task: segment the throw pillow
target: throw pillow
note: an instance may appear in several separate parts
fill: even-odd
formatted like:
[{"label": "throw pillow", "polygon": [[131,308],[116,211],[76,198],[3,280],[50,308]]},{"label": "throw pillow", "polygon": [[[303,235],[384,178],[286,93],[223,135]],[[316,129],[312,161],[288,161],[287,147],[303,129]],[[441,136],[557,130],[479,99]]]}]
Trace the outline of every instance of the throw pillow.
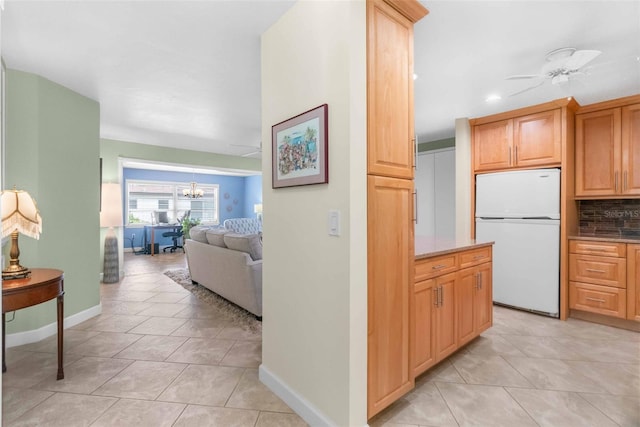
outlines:
[{"label": "throw pillow", "polygon": [[206,236],[206,232],[211,227],[203,226],[193,226],[189,231],[189,235],[191,239],[202,243],[208,243]]},{"label": "throw pillow", "polygon": [[223,229],[210,229],[206,231],[206,239],[210,245],[218,246],[219,247],[225,248],[227,247],[224,241],[224,235],[230,232],[229,230]]},{"label": "throw pillow", "polygon": [[224,242],[229,249],[231,249],[248,253],[254,261],[262,259],[262,243],[258,234],[244,234],[228,233],[224,235]]}]

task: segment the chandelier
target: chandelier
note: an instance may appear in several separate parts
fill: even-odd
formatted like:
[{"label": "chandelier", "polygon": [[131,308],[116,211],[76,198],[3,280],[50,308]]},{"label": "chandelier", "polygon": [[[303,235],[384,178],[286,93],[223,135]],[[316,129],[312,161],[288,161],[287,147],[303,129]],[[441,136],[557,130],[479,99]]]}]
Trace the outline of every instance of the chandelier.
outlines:
[{"label": "chandelier", "polygon": [[190,184],[190,188],[188,189],[183,189],[183,196],[185,197],[194,198],[192,199],[200,198],[204,196],[204,192],[202,189],[198,189],[197,187],[197,183],[195,182],[191,182]]}]

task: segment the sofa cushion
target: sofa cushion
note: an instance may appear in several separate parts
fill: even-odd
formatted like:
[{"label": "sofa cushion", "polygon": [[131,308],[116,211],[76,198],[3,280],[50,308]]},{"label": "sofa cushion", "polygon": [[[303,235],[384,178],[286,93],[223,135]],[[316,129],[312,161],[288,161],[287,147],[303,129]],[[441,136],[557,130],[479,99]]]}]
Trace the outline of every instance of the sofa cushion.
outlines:
[{"label": "sofa cushion", "polygon": [[193,240],[203,243],[208,243],[206,236],[206,231],[210,229],[210,227],[206,226],[195,226],[189,229],[189,237]]},{"label": "sofa cushion", "polygon": [[225,248],[227,247],[224,241],[224,235],[229,233],[229,230],[218,228],[220,229],[208,229],[205,234],[207,242],[212,245],[220,247]]},{"label": "sofa cushion", "polygon": [[231,249],[248,253],[254,261],[262,259],[262,243],[258,234],[246,234],[228,233],[224,235],[224,242],[229,249]]}]

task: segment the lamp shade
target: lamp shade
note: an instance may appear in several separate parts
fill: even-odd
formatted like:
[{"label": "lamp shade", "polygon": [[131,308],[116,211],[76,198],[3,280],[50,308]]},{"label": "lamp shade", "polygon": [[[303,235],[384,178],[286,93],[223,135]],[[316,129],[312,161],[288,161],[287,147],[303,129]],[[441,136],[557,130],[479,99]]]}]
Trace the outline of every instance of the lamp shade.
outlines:
[{"label": "lamp shade", "polygon": [[102,186],[101,205],[100,218],[100,227],[119,227],[123,225],[121,187],[119,183],[103,183]]},{"label": "lamp shade", "polygon": [[42,221],[34,199],[25,191],[14,189],[12,190],[3,190],[0,197],[2,226],[2,237],[8,236],[15,231],[38,240],[39,236],[42,231]]}]

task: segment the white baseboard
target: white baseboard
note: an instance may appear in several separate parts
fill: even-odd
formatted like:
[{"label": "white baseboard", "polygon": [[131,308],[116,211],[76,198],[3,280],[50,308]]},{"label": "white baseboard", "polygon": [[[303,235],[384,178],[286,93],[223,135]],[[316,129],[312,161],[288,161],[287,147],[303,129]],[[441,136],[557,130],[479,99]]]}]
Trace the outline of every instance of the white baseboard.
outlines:
[{"label": "white baseboard", "polygon": [[337,427],[337,425],[303,397],[299,395],[278,377],[271,372],[262,363],[259,367],[259,380],[263,383],[301,417],[305,422],[314,427],[318,426]]},{"label": "white baseboard", "polygon": [[[6,336],[6,347],[8,348],[31,343],[36,342],[53,335],[57,334],[57,322],[53,322],[38,329],[10,334]],[[101,313],[101,303],[95,306],[68,317],[64,319],[64,329],[77,325]]]}]

